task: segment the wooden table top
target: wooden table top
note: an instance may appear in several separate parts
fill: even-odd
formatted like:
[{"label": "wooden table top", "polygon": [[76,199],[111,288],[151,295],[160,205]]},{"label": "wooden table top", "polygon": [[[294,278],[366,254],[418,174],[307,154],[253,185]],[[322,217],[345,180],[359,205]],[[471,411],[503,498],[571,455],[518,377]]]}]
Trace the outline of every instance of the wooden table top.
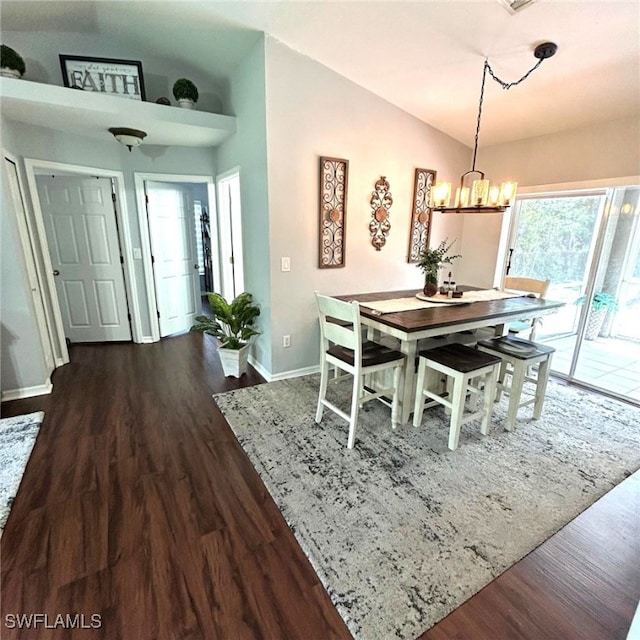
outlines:
[{"label": "wooden table top", "polygon": [[[479,319],[496,320],[496,324],[508,320],[510,316],[520,315],[524,312],[530,312],[531,317],[543,315],[554,309],[564,306],[563,302],[520,296],[519,297],[457,305],[443,304],[436,307],[391,313],[379,314],[361,306],[360,311],[363,316],[408,333],[474,321]],[[365,302],[411,297],[420,291],[413,289],[407,290],[341,295],[336,297],[343,300]]]}]

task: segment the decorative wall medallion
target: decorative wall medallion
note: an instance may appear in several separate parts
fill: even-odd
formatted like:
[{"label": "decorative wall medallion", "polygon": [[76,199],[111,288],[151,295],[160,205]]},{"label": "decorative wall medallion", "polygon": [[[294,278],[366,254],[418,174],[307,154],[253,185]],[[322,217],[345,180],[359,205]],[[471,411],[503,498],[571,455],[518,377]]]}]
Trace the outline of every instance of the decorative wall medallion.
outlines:
[{"label": "decorative wall medallion", "polygon": [[411,263],[417,262],[419,258],[419,252],[424,248],[428,246],[431,226],[431,215],[432,211],[430,206],[431,198],[431,191],[436,179],[436,171],[416,168],[414,180],[414,189],[407,261]]},{"label": "decorative wall medallion", "polygon": [[348,160],[326,157],[320,157],[320,200],[319,241],[319,268],[337,268],[345,266],[346,206],[348,179]]},{"label": "decorative wall medallion", "polygon": [[383,175],[375,184],[375,190],[372,194],[370,204],[372,211],[372,219],[369,224],[372,245],[379,251],[385,245],[387,236],[391,226],[389,221],[390,209],[393,203],[393,199],[389,191],[390,184]]}]

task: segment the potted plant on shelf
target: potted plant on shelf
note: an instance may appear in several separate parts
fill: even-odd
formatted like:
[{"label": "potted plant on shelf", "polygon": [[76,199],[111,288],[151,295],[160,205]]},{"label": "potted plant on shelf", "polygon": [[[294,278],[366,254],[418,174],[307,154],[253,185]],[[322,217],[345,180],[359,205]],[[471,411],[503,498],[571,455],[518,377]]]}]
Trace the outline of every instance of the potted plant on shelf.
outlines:
[{"label": "potted plant on shelf", "polygon": [[425,282],[423,292],[426,296],[432,296],[436,294],[438,289],[438,284],[439,272],[443,265],[450,264],[456,259],[461,257],[461,255],[447,255],[455,241],[447,245],[447,239],[445,239],[435,249],[427,248],[422,249],[419,254],[418,261],[416,266],[422,270],[424,274]]},{"label": "potted plant on shelf", "polygon": [[[597,292],[592,296],[590,313],[588,318],[585,336],[585,340],[594,340],[599,334],[601,330],[608,311],[617,311],[618,307],[618,303],[615,297],[609,293],[601,292]],[[576,301],[576,305],[584,304],[586,296],[582,295]]]},{"label": "potted plant on shelf", "polygon": [[218,293],[207,293],[212,316],[199,316],[195,318],[196,323],[191,327],[191,331],[203,332],[216,337],[219,341],[218,349],[225,377],[233,376],[238,378],[246,371],[250,338],[261,333],[254,328],[254,322],[260,314],[260,309],[253,301],[252,294],[245,292],[239,295],[230,303]]},{"label": "potted plant on shelf", "polygon": [[7,77],[20,78],[24,75],[26,68],[23,58],[13,49],[6,45],[2,44],[0,47],[0,75]]},{"label": "potted plant on shelf", "polygon": [[195,104],[198,100],[199,96],[198,90],[194,83],[190,80],[185,78],[181,78],[176,81],[173,87],[173,94],[179,105],[183,108],[193,109]]}]

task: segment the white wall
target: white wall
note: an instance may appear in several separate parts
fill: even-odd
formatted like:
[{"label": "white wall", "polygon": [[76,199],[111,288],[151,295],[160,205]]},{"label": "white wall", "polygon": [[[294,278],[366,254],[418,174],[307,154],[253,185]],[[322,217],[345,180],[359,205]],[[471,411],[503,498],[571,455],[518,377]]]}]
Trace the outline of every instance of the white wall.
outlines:
[{"label": "white wall", "polygon": [[269,239],[270,227],[270,216],[267,185],[267,136],[265,106],[265,60],[264,41],[262,37],[244,61],[236,69],[230,81],[230,109],[237,119],[237,133],[217,148],[219,174],[239,167],[240,177],[245,290],[253,295],[261,310],[258,326],[263,335],[253,339],[252,355],[265,373],[271,371],[271,303],[270,292],[271,286],[269,269],[270,257]]},{"label": "white wall", "polygon": [[519,182],[519,187],[588,181],[639,175],[640,171],[640,116],[627,118],[595,125],[485,148],[481,150],[480,164],[488,177],[496,183],[511,177]]},{"label": "white wall", "polygon": [[[416,167],[436,170],[444,175],[458,175],[467,170],[470,157],[469,149],[325,67],[291,50],[271,38],[266,38],[266,82],[269,177],[269,225],[271,289],[272,373],[276,374],[317,365],[319,344],[314,289],[334,295],[388,289],[421,288],[424,282],[420,271],[406,260],[410,226],[414,171]],[[349,167],[345,255],[346,267],[339,269],[318,269],[319,156],[330,156],[349,159]],[[369,201],[376,181],[382,174],[388,179],[394,202],[390,216],[391,229],[385,246],[379,252],[371,245],[368,227],[371,216]],[[432,246],[445,236],[455,239],[462,232],[462,219],[454,216],[434,216]],[[285,274],[279,270],[282,256],[291,257],[291,271]],[[282,337],[286,334],[291,336],[291,348],[282,348]]]}]

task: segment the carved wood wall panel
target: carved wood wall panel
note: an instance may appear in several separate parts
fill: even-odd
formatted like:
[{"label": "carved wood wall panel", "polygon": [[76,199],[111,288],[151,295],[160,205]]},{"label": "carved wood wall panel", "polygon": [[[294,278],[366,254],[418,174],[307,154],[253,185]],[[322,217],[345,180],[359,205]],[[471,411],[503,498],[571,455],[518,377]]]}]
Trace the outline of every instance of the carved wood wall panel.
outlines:
[{"label": "carved wood wall panel", "polygon": [[389,220],[390,212],[390,208],[394,202],[389,191],[390,186],[385,176],[381,176],[375,183],[375,190],[372,194],[370,204],[372,211],[372,219],[369,224],[372,245],[379,251],[384,246],[391,227]]},{"label": "carved wood wall panel", "polygon": [[328,157],[320,157],[320,196],[319,219],[319,268],[339,268],[345,266],[346,214],[346,208],[348,181],[348,160]]},{"label": "carved wood wall panel", "polygon": [[432,210],[430,206],[431,198],[431,192],[436,179],[436,171],[425,169],[415,168],[414,189],[412,205],[412,212],[407,259],[408,263],[414,263],[418,261],[419,257],[419,253],[423,248],[428,247],[431,227],[431,222]]}]

